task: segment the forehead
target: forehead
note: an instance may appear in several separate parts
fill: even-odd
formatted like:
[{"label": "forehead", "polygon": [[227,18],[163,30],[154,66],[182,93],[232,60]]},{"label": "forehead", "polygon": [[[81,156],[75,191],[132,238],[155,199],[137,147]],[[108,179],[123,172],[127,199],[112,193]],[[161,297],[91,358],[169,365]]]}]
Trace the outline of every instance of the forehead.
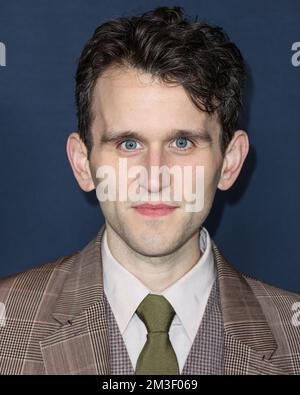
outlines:
[{"label": "forehead", "polygon": [[102,130],[113,129],[137,129],[146,134],[153,136],[157,134],[162,136],[164,132],[168,133],[170,129],[189,129],[204,128],[213,131],[218,129],[219,126],[215,116],[211,116],[205,112],[198,109],[192,102],[190,98],[182,86],[177,84],[167,84],[150,75],[134,69],[116,67],[107,69],[103,75],[98,79],[94,90],[92,110],[93,114],[93,122],[92,129]]}]

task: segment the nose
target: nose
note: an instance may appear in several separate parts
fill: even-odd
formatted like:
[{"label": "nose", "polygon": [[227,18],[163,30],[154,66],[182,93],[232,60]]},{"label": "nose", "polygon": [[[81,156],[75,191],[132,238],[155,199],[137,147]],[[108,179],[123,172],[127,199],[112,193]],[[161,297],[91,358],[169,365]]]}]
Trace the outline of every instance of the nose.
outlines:
[{"label": "nose", "polygon": [[145,159],[144,166],[146,171],[144,176],[139,178],[139,185],[147,191],[147,192],[152,194],[159,193],[165,188],[170,187],[170,182],[167,171],[168,165],[166,156],[161,147],[151,147],[148,152]]}]

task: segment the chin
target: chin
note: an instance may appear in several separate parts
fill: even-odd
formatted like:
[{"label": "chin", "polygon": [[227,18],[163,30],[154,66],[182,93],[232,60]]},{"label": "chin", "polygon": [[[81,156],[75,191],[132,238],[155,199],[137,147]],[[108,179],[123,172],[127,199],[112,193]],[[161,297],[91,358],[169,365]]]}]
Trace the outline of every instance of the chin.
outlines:
[{"label": "chin", "polygon": [[169,254],[172,250],[172,245],[168,237],[168,240],[164,240],[156,234],[153,238],[149,235],[146,239],[145,237],[137,239],[132,239],[129,245],[137,252],[142,255],[147,256],[161,256]]}]

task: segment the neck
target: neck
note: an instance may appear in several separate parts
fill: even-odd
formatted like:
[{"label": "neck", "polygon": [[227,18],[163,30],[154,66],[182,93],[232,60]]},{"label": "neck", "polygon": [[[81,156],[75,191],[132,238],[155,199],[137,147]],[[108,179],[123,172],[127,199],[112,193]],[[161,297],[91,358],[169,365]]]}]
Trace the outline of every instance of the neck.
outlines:
[{"label": "neck", "polygon": [[183,245],[177,250],[168,255],[160,256],[149,256],[143,255],[130,248],[126,242],[108,225],[106,225],[108,246],[113,256],[122,266],[136,277],[149,289],[153,292],[160,293],[177,281],[193,267],[197,263],[201,256],[201,251],[199,247],[199,230]]}]

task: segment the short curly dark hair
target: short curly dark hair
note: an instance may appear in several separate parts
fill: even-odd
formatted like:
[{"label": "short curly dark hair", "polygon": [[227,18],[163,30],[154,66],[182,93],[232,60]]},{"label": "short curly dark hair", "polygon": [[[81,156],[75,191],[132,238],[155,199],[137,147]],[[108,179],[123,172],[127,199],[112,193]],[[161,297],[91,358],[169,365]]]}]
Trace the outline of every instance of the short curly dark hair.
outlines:
[{"label": "short curly dark hair", "polygon": [[93,91],[97,80],[109,66],[133,67],[141,71],[149,73],[165,83],[176,83],[181,85],[198,108],[210,114],[216,112],[222,129],[220,145],[223,155],[236,129],[242,103],[242,94],[246,73],[243,58],[237,46],[232,42],[221,27],[197,21],[197,16],[193,22],[186,16],[182,7],[158,7],[139,16],[122,17],[108,21],[98,27],[82,51],[76,74],[76,102],[79,134],[86,146],[89,154],[92,148],[92,137],[90,129],[92,118],[92,107]]}]

